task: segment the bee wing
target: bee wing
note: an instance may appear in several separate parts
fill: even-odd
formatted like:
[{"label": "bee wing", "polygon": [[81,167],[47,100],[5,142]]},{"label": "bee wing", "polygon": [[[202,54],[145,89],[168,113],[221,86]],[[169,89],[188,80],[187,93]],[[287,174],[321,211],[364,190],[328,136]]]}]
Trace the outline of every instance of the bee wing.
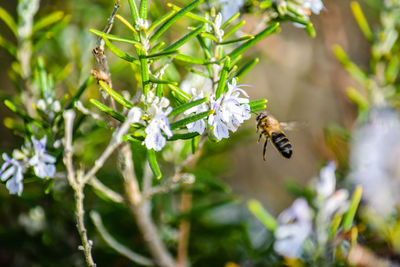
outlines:
[{"label": "bee wing", "polygon": [[307,125],[307,123],[303,122],[295,122],[291,121],[293,122],[280,122],[280,127],[281,125],[282,130],[286,131],[290,131],[299,130],[302,128],[305,128]]}]

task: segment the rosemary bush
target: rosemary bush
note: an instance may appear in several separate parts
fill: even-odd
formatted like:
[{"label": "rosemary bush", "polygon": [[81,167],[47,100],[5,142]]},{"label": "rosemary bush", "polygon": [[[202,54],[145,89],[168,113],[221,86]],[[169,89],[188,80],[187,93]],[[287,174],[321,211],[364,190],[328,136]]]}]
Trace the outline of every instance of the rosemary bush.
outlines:
[{"label": "rosemary bush", "polygon": [[[266,109],[267,99],[254,99],[245,92],[248,85],[241,85],[241,80],[260,60],[247,52],[263,39],[280,32],[280,23],[290,23],[314,37],[316,33],[309,17],[325,9],[321,0],[213,1],[182,1],[178,4],[155,1],[117,0],[102,22],[103,28],[80,29],[64,11],[40,12],[40,0],[19,0],[16,18],[0,7],[0,19],[13,37],[9,40],[0,35],[0,44],[14,59],[7,74],[15,86],[13,94],[2,93],[3,104],[14,114],[3,122],[21,141],[21,146],[3,154],[0,177],[7,190],[32,204],[28,214],[19,215],[19,222],[33,238],[28,241],[17,240],[9,243],[11,249],[23,242],[26,250],[51,252],[48,257],[26,256],[8,260],[14,266],[37,263],[43,266],[52,266],[62,258],[61,266],[81,265],[94,266],[118,265],[119,260],[125,265],[158,266],[236,266],[250,261],[251,266],[314,264],[353,264],[349,255],[357,248],[357,234],[361,231],[354,223],[362,191],[361,185],[351,189],[336,189],[336,163],[330,162],[322,169],[319,178],[309,190],[296,189],[301,196],[275,220],[255,199],[248,203],[249,210],[256,216],[241,215],[237,222],[218,223],[218,208],[236,201],[227,188],[214,178],[222,170],[217,157],[236,141],[241,134],[238,128],[255,113]],[[368,91],[368,99],[354,89],[349,89],[349,96],[360,108],[360,123],[367,118],[370,111],[383,101],[395,109],[399,63],[397,54],[398,3],[382,6],[383,30],[374,37],[357,4],[353,2],[352,7],[358,23],[373,47],[371,77],[356,67],[339,47],[334,48],[337,57]],[[268,230],[262,244],[255,248],[249,228],[256,223],[253,218],[259,219],[265,227],[256,226],[257,231]],[[244,31],[243,14],[255,16],[257,22],[252,29]],[[69,237],[69,229],[75,225],[78,235]],[[389,226],[396,230],[397,222]]]}]

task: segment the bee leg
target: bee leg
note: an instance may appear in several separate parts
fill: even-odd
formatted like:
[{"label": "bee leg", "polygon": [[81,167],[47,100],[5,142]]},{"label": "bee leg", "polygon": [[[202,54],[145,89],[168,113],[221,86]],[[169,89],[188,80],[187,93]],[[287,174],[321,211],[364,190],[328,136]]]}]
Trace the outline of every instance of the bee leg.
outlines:
[{"label": "bee leg", "polygon": [[261,141],[262,135],[263,135],[267,133],[267,131],[264,131],[260,133],[257,143],[259,143],[260,139]]},{"label": "bee leg", "polygon": [[268,142],[268,138],[267,136],[265,143],[264,142],[263,153],[263,159],[265,162],[266,158],[266,150]]}]

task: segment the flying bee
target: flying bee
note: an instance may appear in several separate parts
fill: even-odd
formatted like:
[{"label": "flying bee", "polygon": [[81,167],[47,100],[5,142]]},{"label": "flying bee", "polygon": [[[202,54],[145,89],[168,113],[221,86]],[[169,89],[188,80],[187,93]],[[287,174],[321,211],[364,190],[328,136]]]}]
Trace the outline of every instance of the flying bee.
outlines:
[{"label": "flying bee", "polygon": [[269,138],[274,146],[282,156],[289,159],[292,155],[292,146],[285,134],[281,128],[281,125],[277,119],[267,113],[261,113],[256,117],[257,123],[257,133],[261,128],[261,132],[258,140],[259,142],[263,134],[266,138],[263,150],[263,156],[264,162],[266,159],[266,149],[268,142]]}]

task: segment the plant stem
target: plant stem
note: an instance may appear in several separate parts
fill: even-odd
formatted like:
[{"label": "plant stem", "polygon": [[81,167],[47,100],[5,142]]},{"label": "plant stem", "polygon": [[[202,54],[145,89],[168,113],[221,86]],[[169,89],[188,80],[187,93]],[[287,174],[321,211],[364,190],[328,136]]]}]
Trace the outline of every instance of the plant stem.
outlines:
[{"label": "plant stem", "polygon": [[142,200],[142,196],[139,187],[138,182],[134,173],[132,158],[132,153],[129,144],[123,144],[120,151],[120,165],[121,172],[124,178],[124,186],[126,195],[126,199],[128,206],[134,217],[138,227],[150,252],[158,265],[164,267],[174,267],[175,263],[171,255],[158,235],[158,231],[151,217],[151,202],[148,200]]}]

